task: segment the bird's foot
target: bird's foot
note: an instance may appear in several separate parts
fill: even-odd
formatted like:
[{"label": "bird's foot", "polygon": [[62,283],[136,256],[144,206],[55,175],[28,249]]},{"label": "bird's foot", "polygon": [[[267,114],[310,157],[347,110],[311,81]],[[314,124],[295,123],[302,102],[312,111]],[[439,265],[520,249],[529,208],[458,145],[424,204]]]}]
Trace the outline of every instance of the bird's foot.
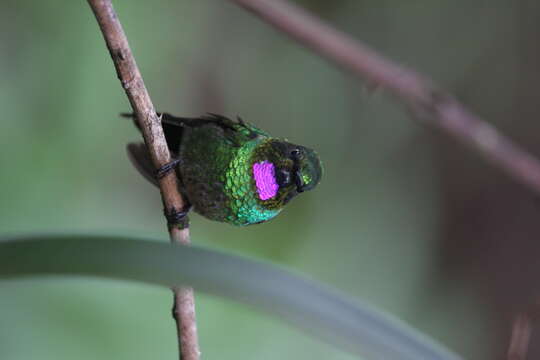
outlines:
[{"label": "bird's foot", "polygon": [[167,210],[164,211],[167,222],[169,227],[177,227],[181,229],[185,229],[189,227],[189,219],[187,215],[191,209],[191,204],[183,209],[179,210],[174,207],[167,211]]},{"label": "bird's foot", "polygon": [[178,158],[162,166],[158,169],[156,171],[155,175],[158,180],[161,179],[176,168],[180,163],[181,162]]}]

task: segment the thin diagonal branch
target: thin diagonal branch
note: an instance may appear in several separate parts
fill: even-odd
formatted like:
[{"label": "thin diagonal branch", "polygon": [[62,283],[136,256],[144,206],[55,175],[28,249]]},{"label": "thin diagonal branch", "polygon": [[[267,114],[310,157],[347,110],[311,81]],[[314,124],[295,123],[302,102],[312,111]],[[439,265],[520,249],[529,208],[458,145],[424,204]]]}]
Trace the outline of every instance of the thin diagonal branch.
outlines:
[{"label": "thin diagonal branch", "polygon": [[[140,124],[144,140],[156,169],[170,162],[171,158],[164,135],[160,120],[157,115],[133,56],[123,29],[110,0],[87,0],[95,15],[116,69],[118,77]],[[173,315],[176,321],[180,350],[180,360],[198,360],[200,355],[196,328],[194,295],[192,288],[183,287],[173,289],[174,295]],[[159,180],[159,185],[166,214],[184,209],[185,203],[178,189],[178,183],[175,173],[171,172]],[[190,244],[189,228],[181,229],[175,226],[169,226],[169,232],[172,243]]]},{"label": "thin diagonal branch", "polygon": [[451,136],[461,141],[471,149],[481,154],[493,164],[499,167],[516,180],[527,186],[535,192],[540,194],[540,164],[537,159],[500,133],[492,126],[468,110],[448,93],[438,88],[428,79],[383,57],[373,50],[344,33],[337,30],[301,9],[283,0],[231,0],[253,13],[305,46],[354,75],[368,82],[370,86],[380,87],[393,95],[410,109],[416,118],[430,125],[441,129]]}]

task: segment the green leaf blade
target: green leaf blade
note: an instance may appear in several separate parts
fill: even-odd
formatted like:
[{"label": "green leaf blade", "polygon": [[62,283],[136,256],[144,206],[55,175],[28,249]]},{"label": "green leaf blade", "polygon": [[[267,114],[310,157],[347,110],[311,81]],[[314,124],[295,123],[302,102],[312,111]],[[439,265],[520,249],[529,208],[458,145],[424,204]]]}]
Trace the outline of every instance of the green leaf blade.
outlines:
[{"label": "green leaf blade", "polygon": [[403,323],[358,301],[354,301],[338,292],[272,265],[193,246],[187,247],[127,238],[67,235],[57,236],[50,235],[12,238],[0,242],[0,279],[42,275],[72,275],[95,276],[137,281],[166,286],[191,285],[198,290],[237,301],[277,316],[292,325],[324,341],[342,349],[369,359],[440,360],[459,360],[458,356],[431,341]]}]

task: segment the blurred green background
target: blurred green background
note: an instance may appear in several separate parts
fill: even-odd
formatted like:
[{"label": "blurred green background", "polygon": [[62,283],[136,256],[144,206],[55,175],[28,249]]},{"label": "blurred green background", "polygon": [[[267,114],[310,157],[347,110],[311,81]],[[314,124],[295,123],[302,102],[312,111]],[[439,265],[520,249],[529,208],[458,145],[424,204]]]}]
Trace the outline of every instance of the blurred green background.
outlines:
[{"label": "blurred green background", "polygon": [[[387,95],[367,92],[360,83],[227,1],[201,0],[114,1],[156,108],[179,115],[194,116],[207,112],[238,115],[275,135],[317,149],[326,167],[321,186],[293,201],[281,215],[269,223],[241,229],[192,216],[192,241],[198,244],[280,263],[387,310],[471,360],[504,358],[513,315],[535,300],[538,292],[540,200],[452,139],[416,122]],[[117,116],[129,108],[95,20],[85,1],[32,1],[0,0],[0,233],[9,234],[36,232],[70,232],[145,235],[167,241],[158,191],[139,176],[126,159],[125,144],[140,138],[130,122]],[[454,1],[304,0],[297,3],[401,63],[434,78],[466,104],[535,154],[540,154],[538,109],[540,3],[530,0]],[[170,315],[171,295],[167,289],[117,281],[82,278],[52,278],[0,282],[0,359],[176,359],[175,326]],[[351,359],[350,355],[317,342],[270,317],[226,300],[197,294],[198,322],[203,359]],[[540,346],[531,346],[531,358],[540,355]]]}]

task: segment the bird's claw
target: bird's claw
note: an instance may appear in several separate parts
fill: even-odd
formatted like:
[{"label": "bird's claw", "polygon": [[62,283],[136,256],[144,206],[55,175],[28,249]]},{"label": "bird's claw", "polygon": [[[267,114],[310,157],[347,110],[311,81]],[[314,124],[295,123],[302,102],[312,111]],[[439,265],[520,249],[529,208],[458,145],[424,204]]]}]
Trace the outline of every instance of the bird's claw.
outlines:
[{"label": "bird's claw", "polygon": [[176,159],[162,166],[158,169],[156,171],[155,175],[158,180],[161,179],[174,169],[180,164],[180,159]]},{"label": "bird's claw", "polygon": [[189,228],[189,220],[187,216],[190,210],[191,210],[191,206],[189,206],[180,211],[173,207],[169,210],[164,211],[169,227],[173,227],[177,226],[181,229]]}]

